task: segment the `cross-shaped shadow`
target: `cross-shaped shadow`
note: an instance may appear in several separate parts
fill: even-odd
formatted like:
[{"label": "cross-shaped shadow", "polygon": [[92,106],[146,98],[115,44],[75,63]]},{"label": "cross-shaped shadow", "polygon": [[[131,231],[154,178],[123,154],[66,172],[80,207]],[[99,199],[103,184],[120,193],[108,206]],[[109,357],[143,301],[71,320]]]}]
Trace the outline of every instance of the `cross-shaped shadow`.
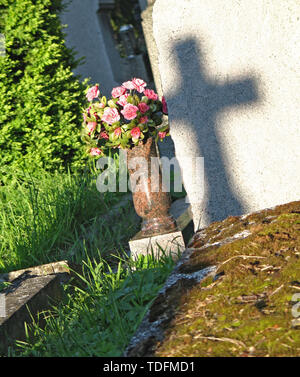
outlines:
[{"label": "cross-shaped shadow", "polygon": [[[235,194],[238,190],[229,179],[228,171],[232,168],[224,160],[224,150],[218,136],[218,130],[217,117],[223,109],[234,106],[246,106],[258,100],[257,80],[252,76],[235,79],[229,79],[221,83],[213,80],[206,75],[202,62],[202,54],[196,41],[192,38],[177,43],[174,47],[174,51],[180,73],[181,81],[176,87],[176,93],[171,96],[166,96],[169,107],[169,117],[172,136],[172,123],[179,127],[181,122],[189,125],[191,138],[195,138],[201,155],[204,159],[204,173],[207,185],[206,200],[206,213],[208,222],[220,220],[230,215],[238,215],[243,213],[243,204]],[[177,128],[174,132],[177,138],[180,132]],[[172,108],[177,110],[172,115]]]}]

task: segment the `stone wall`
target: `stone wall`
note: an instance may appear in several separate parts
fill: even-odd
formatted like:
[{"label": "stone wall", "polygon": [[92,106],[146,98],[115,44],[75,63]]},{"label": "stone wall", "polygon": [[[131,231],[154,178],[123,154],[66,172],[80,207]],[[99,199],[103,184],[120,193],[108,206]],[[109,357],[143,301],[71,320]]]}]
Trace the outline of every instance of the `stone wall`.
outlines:
[{"label": "stone wall", "polygon": [[[299,81],[300,73],[299,59],[300,41],[300,3],[296,0],[279,1],[275,0],[200,0],[156,0],[153,9],[153,31],[158,53],[159,68],[163,92],[167,100],[171,125],[171,135],[175,145],[176,155],[181,165],[185,187],[193,204],[194,223],[201,227],[230,215],[238,215],[298,199],[300,194],[300,151]],[[204,195],[200,184],[198,192],[193,191],[191,167],[184,163],[185,156],[204,156]],[[201,177],[201,168],[197,174]]]}]

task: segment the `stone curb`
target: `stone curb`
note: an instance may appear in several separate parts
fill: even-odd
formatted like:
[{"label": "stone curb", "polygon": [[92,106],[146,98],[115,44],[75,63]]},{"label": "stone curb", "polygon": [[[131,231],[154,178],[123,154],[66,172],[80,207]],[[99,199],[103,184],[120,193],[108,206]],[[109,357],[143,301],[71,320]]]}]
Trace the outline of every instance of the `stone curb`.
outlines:
[{"label": "stone curb", "polygon": [[[0,281],[10,282],[10,284],[5,290],[0,293],[3,299],[5,317],[0,317],[0,355],[7,353],[9,347],[14,345],[16,339],[23,341],[26,339],[24,322],[31,323],[33,319],[38,320],[38,313],[49,309],[54,304],[62,299],[63,292],[62,285],[68,281],[72,275],[72,271],[78,270],[78,266],[65,261],[56,262],[24,269],[0,275]],[[40,316],[39,321],[40,326],[44,326],[44,320]]]}]

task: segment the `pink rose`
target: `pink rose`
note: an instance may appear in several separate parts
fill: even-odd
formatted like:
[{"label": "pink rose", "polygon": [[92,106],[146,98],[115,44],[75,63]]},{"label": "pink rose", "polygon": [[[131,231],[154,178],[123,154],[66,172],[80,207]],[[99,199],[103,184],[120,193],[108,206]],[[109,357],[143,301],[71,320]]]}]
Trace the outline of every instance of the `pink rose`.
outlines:
[{"label": "pink rose", "polygon": [[123,87],[129,90],[134,90],[135,88],[135,87],[132,81],[126,81],[128,82],[124,82],[122,85]]},{"label": "pink rose", "polygon": [[165,102],[165,98],[166,97],[162,96],[162,110],[164,114],[168,114],[168,110],[166,100]]},{"label": "pink rose", "polygon": [[100,138],[105,139],[109,139],[109,137],[107,133],[105,132],[107,131],[102,131],[100,134]]},{"label": "pink rose", "polygon": [[121,86],[113,88],[113,89],[111,93],[113,98],[117,98],[124,94],[125,94],[126,90],[126,88]]},{"label": "pink rose", "polygon": [[140,118],[139,123],[143,124],[148,122],[148,117],[146,116],[144,116]]},{"label": "pink rose", "polygon": [[92,156],[96,156],[102,154],[102,150],[98,148],[91,148],[90,153]]},{"label": "pink rose", "polygon": [[135,89],[140,93],[144,92],[144,86],[145,88],[147,86],[146,82],[141,79],[135,78],[132,79],[132,84],[134,85],[134,89]]},{"label": "pink rose", "polygon": [[152,100],[156,100],[158,99],[158,95],[154,92],[154,90],[149,89],[145,89],[143,94],[148,97],[148,98]]},{"label": "pink rose", "polygon": [[125,93],[125,94],[120,96],[119,99],[120,100],[116,103],[124,107],[127,103],[127,98],[129,95],[129,93]]},{"label": "pink rose", "polygon": [[142,114],[143,112],[143,114],[149,110],[149,106],[145,103],[142,102],[138,104],[138,109],[139,109]]},{"label": "pink rose", "polygon": [[119,137],[121,135],[122,131],[120,127],[114,130],[114,135]]},{"label": "pink rose", "polygon": [[100,91],[99,90],[98,85],[96,85],[88,89],[86,96],[89,102],[90,102],[95,98],[96,98],[100,95]]},{"label": "pink rose", "polygon": [[100,102],[99,105],[100,108],[104,108],[106,105],[104,103]]},{"label": "pink rose", "polygon": [[101,118],[101,120],[111,125],[112,124],[118,122],[120,119],[120,115],[117,109],[116,108],[112,108],[108,107],[109,108],[105,108],[104,112]]},{"label": "pink rose", "polygon": [[160,139],[164,139],[166,136],[166,132],[161,131],[157,133],[159,134],[158,135]]},{"label": "pink rose", "polygon": [[141,132],[139,128],[140,127],[136,127],[131,130],[131,135],[133,139],[138,139],[140,136]]},{"label": "pink rose", "polygon": [[96,122],[88,122],[87,125],[87,127],[89,131],[89,133],[91,133],[95,131],[97,124]]},{"label": "pink rose", "polygon": [[134,119],[137,115],[138,107],[135,106],[131,104],[126,104],[121,112],[123,115],[125,119],[130,120]]}]

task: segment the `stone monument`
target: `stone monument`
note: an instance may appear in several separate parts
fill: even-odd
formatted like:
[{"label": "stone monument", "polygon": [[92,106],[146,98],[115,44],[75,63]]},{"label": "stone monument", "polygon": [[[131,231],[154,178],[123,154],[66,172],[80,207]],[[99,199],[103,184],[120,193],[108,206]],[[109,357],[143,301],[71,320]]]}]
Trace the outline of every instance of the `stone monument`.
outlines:
[{"label": "stone monument", "polygon": [[[279,1],[275,0],[201,0],[156,0],[153,9],[153,33],[158,53],[158,63],[162,89],[168,104],[172,138],[175,145],[176,156],[181,164],[184,184],[192,206],[195,228],[203,227],[214,221],[223,219],[229,215],[239,215],[299,199],[300,193],[300,117],[299,106],[300,68],[299,61],[300,39],[300,4],[298,0]],[[204,156],[204,188],[197,191],[191,181],[193,177],[190,167],[185,164],[185,156],[193,157]],[[195,173],[201,176],[202,170]]]},{"label": "stone monument", "polygon": [[[110,12],[112,12],[115,6],[115,0],[72,0],[69,2],[65,1],[67,7],[62,13],[60,17],[63,24],[68,26],[65,30],[67,46],[74,49],[77,53],[77,58],[84,58],[84,61],[73,71],[77,74],[81,75],[81,79],[90,78],[90,84],[100,83],[101,94],[109,96],[113,87],[119,86],[123,82],[129,80],[133,77],[142,77],[145,81],[149,80],[148,74],[141,54],[132,54],[131,56],[121,57],[117,47],[117,43],[114,38],[112,28],[110,22]],[[131,25],[124,25],[123,30],[126,26],[129,30]],[[125,37],[123,42],[128,43]],[[126,37],[126,33],[122,34]]]},{"label": "stone monument", "polygon": [[78,58],[85,57],[85,62],[74,70],[75,73],[81,75],[82,79],[89,77],[91,78],[91,83],[99,83],[101,87],[101,91],[106,95],[110,94],[111,88],[119,84],[115,81],[108,54],[106,50],[105,42],[97,15],[99,4],[99,0],[72,0],[68,5],[65,11],[63,11],[60,17],[63,24],[68,25],[65,30],[66,36],[66,42],[67,46],[75,49]]}]

